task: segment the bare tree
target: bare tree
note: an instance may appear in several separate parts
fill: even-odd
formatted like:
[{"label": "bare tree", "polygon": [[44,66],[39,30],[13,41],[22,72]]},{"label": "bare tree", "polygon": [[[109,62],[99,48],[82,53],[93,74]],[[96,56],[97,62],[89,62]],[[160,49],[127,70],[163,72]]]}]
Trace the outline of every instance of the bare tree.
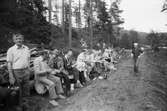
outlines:
[{"label": "bare tree", "polygon": [[53,38],[53,34],[52,21],[52,0],[48,0],[48,5],[49,9],[48,7],[49,17],[49,22],[51,25],[50,24],[51,28],[50,26],[51,34],[50,36],[51,40],[51,42],[50,40],[49,46],[53,46],[52,45],[54,39]]},{"label": "bare tree", "polygon": [[90,36],[91,44],[90,42],[91,48],[92,50],[93,44],[93,17],[92,4],[92,0],[90,0],[90,6],[89,4],[90,8],[89,6],[90,10],[89,8],[90,12],[90,22],[89,20],[90,24]]},{"label": "bare tree", "polygon": [[162,8],[161,12],[163,12],[167,10],[167,0],[165,0]]},{"label": "bare tree", "polygon": [[62,31],[64,39],[65,42],[65,28],[64,24],[65,26],[64,21],[64,0],[62,0],[62,22],[61,20],[62,24]]},{"label": "bare tree", "polygon": [[55,0],[55,9],[54,14],[55,20],[57,24],[58,26],[59,24],[59,20],[58,16],[59,10],[58,0]]},{"label": "bare tree", "polygon": [[71,20],[72,12],[71,8],[72,0],[69,0],[69,46],[71,49],[72,45],[72,25]]}]

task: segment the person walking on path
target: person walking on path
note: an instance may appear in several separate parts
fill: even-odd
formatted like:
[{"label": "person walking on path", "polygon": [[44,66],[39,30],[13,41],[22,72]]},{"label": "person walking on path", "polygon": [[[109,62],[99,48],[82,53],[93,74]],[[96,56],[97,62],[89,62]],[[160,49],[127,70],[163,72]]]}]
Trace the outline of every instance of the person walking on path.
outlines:
[{"label": "person walking on path", "polygon": [[134,72],[136,72],[137,74],[138,70],[138,65],[137,62],[138,64],[138,59],[141,53],[143,52],[139,46],[139,44],[138,43],[134,43],[132,49],[133,58],[134,64]]}]

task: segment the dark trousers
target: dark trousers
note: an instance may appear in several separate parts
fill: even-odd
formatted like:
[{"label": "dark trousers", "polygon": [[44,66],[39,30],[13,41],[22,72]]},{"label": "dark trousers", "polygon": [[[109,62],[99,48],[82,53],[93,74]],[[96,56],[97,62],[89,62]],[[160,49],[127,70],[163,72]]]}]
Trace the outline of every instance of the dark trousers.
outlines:
[{"label": "dark trousers", "polygon": [[82,71],[80,72],[79,73],[79,79],[82,85],[84,85],[86,83],[86,79],[84,75],[84,72]]},{"label": "dark trousers", "polygon": [[135,57],[133,58],[134,62],[134,72],[138,72],[138,68],[137,63],[138,57]]},{"label": "dark trousers", "polygon": [[[10,107],[16,105],[20,104],[19,103],[19,91],[17,90],[12,89],[14,90],[10,89],[12,88],[2,87],[0,85],[0,104],[5,105],[3,106],[8,107]],[[1,109],[1,105],[0,106],[0,110]]]},{"label": "dark trousers", "polygon": [[[61,77],[59,78],[63,79],[64,83],[66,87],[66,90],[69,91],[70,91],[70,87],[71,87],[70,83],[70,79],[69,79],[68,75],[67,75],[63,73],[58,73],[54,76]],[[66,92],[66,91],[65,90],[65,92]]]},{"label": "dark trousers", "polygon": [[75,68],[71,68],[67,70],[69,73],[69,75],[73,75],[74,79],[73,77],[72,83],[76,83],[77,81],[78,79],[79,81],[79,71]]}]

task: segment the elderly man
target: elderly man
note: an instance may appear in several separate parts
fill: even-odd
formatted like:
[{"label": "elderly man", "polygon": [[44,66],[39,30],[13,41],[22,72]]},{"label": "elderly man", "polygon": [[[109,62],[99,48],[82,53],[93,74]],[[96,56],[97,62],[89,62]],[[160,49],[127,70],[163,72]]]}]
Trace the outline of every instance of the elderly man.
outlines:
[{"label": "elderly man", "polygon": [[11,85],[15,85],[14,84],[19,86],[20,88],[20,103],[22,103],[22,97],[25,96],[29,96],[29,78],[30,74],[29,70],[30,56],[30,52],[28,47],[24,45],[23,44],[24,36],[22,34],[18,33],[14,34],[13,35],[13,40],[15,44],[15,45],[8,49],[7,54],[7,60],[9,75],[9,81]]},{"label": "elderly man", "polygon": [[[62,99],[66,98],[62,95],[60,95],[64,92],[63,91],[61,83],[60,78],[53,75],[59,72],[58,70],[54,70],[49,67],[48,63],[49,59],[49,55],[48,52],[44,51],[41,56],[37,57],[34,61],[34,70],[35,74],[36,84],[40,84],[39,83],[44,85],[49,91],[50,99],[50,101],[49,101],[52,105],[56,106],[59,104],[54,100],[57,99],[58,97]],[[56,87],[56,92],[55,90]]]}]

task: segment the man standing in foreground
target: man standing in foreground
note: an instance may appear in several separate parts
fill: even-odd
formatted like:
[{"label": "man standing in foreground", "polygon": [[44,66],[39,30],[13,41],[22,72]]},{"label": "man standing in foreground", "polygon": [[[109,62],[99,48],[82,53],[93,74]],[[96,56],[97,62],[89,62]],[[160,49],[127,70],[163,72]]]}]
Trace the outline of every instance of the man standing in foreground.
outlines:
[{"label": "man standing in foreground", "polygon": [[13,41],[15,44],[15,45],[8,49],[7,54],[7,62],[9,74],[9,81],[11,85],[18,85],[20,89],[20,97],[19,99],[21,104],[22,102],[22,97],[29,96],[29,79],[30,73],[29,69],[30,57],[30,52],[28,47],[24,45],[23,46],[24,37],[23,35],[19,33],[15,33],[14,35],[13,33]]}]

